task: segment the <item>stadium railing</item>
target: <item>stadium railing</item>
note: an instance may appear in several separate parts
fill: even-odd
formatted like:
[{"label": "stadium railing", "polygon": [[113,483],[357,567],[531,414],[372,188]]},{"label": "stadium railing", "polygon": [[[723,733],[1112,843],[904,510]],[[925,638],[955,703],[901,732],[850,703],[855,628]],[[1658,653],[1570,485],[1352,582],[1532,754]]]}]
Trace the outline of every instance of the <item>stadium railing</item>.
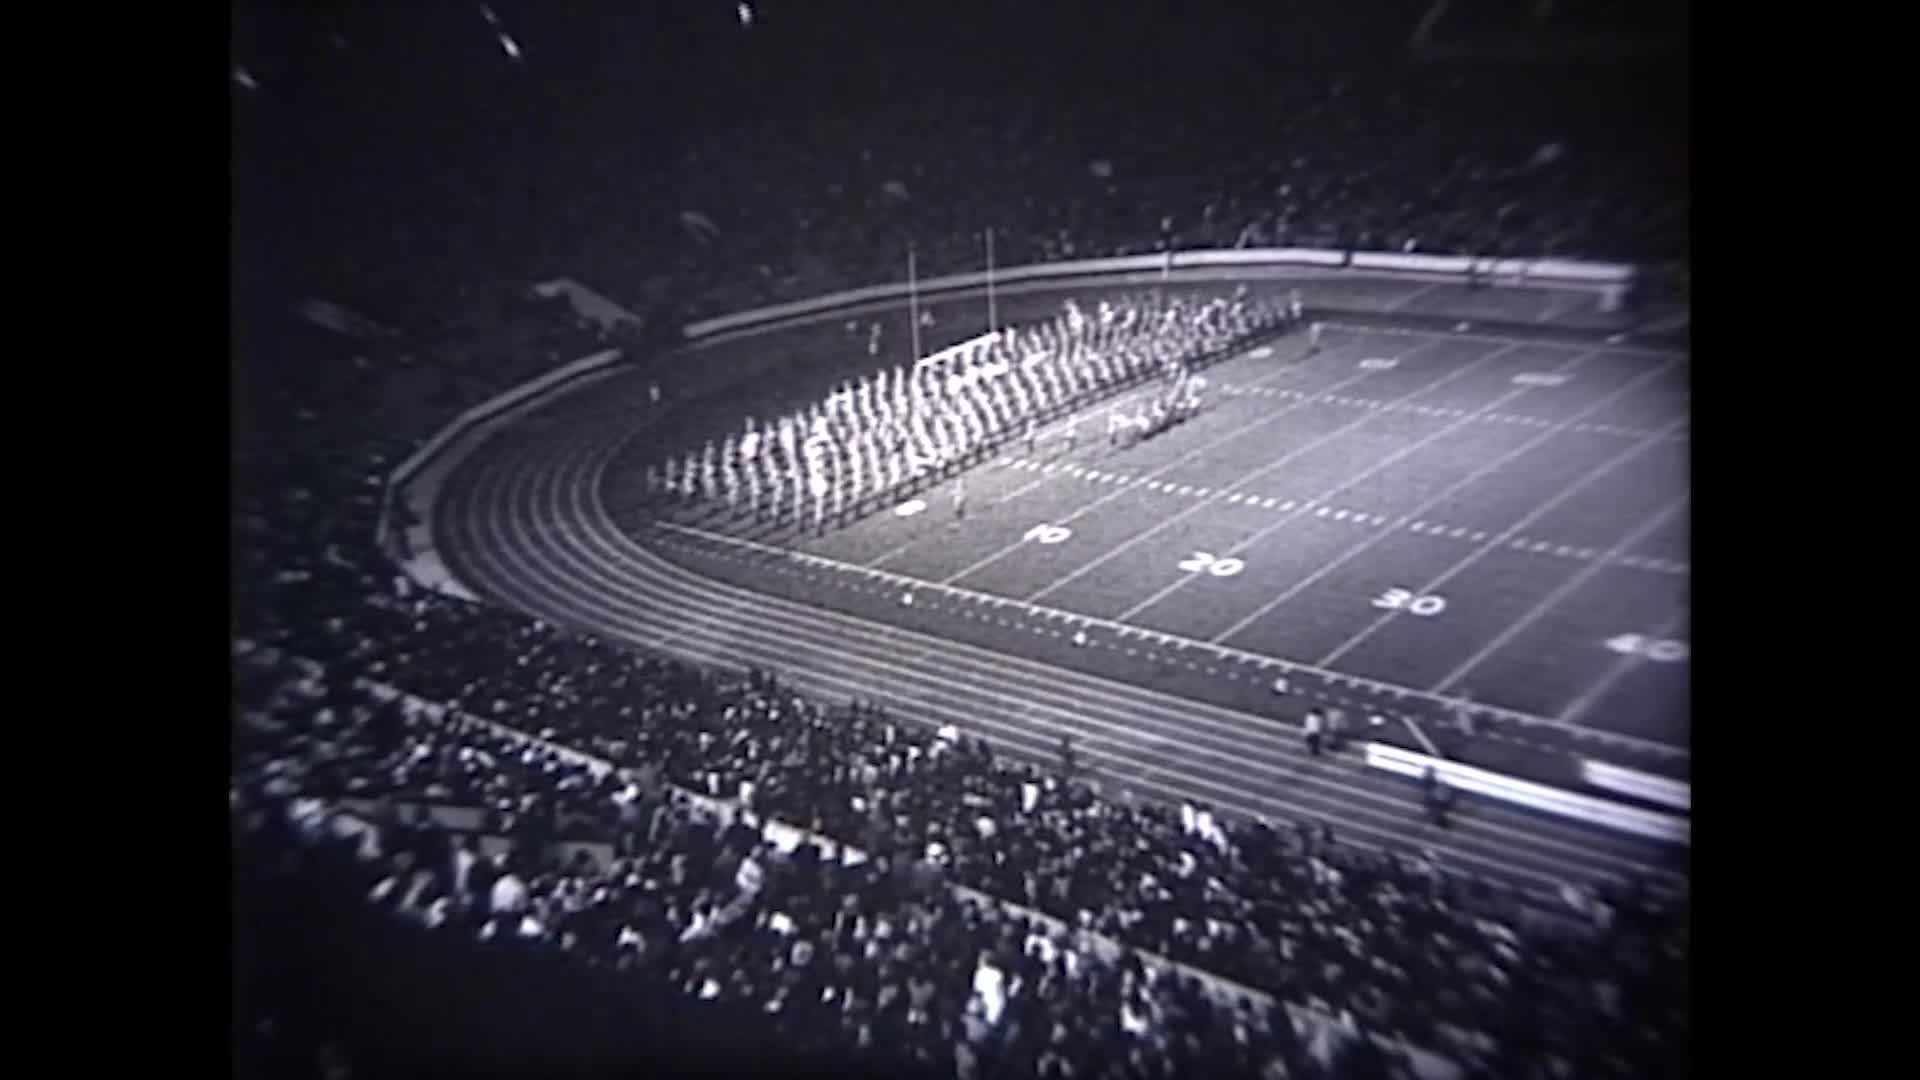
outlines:
[{"label": "stadium railing", "polygon": [[1599,789],[1614,792],[1688,813],[1691,807],[1690,783],[1594,760],[1583,760],[1580,767],[1581,777],[1586,784]]},{"label": "stadium railing", "polygon": [[1375,742],[1364,748],[1367,766],[1418,780],[1430,769],[1452,787],[1556,816],[1578,820],[1607,829],[1690,846],[1690,820],[1630,806],[1508,776]]}]

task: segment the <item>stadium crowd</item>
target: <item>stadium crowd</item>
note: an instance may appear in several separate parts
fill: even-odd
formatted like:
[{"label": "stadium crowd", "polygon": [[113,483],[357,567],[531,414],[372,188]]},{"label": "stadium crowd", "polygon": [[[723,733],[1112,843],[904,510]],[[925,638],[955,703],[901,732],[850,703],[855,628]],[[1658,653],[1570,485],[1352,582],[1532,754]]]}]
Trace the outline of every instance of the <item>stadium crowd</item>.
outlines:
[{"label": "stadium crowd", "polygon": [[[928,139],[925,106],[910,101],[795,126],[771,111],[701,128],[695,144],[645,162],[614,141],[561,140],[531,174],[473,167],[487,152],[419,153],[380,143],[380,169],[408,176],[410,213],[342,206],[341,235],[380,237],[381,260],[337,253],[339,294],[408,325],[459,329],[344,344],[266,324],[247,327],[235,375],[234,635],[265,647],[238,659],[232,810],[248,878],[268,894],[338,894],[446,965],[538,967],[544,978],[710,1007],[793,1054],[862,1061],[894,1076],[1392,1075],[1395,1040],[1436,1049],[1488,1077],[1665,1075],[1687,1042],[1687,916],[1619,883],[1571,891],[1576,924],[1533,918],[1515,894],[1453,873],[1422,853],[1362,851],[1313,823],[1228,823],[1206,809],[1115,802],[1063,769],[1003,760],[964,733],[927,731],[858,706],[803,701],[766,675],[704,671],[414,588],[374,545],[386,472],[452,415],[519,381],[606,344],[606,332],[519,297],[527,280],[573,272],[666,323],[898,277],[909,238],[927,275],[978,269],[989,229],[1003,265],[1180,247],[1291,244],[1527,255],[1671,256],[1684,254],[1683,183],[1651,164],[1634,110],[1548,81],[1517,95],[1499,73],[1270,64],[1245,93],[1275,106],[1257,133],[1225,114],[1173,114],[1138,94],[1066,103],[1071,122],[1049,122],[982,96],[943,104],[943,139]],[[1308,1025],[1257,1002],[1220,1004],[1196,978],[1143,960],[1149,951],[1331,1019]],[[849,866],[837,846],[771,847],[755,823],[780,820],[866,854]],[[311,1032],[330,1058],[366,1056],[345,1028]],[[246,1030],[267,1032],[303,1005],[267,998]],[[510,289],[477,277],[477,263],[512,267]],[[1045,915],[963,900],[958,884]],[[373,831],[340,840],[349,803]],[[403,689],[434,707],[388,699],[360,681]],[[602,775],[575,752],[626,770]],[[552,215],[508,214],[531,201]]]},{"label": "stadium crowd", "polygon": [[[1324,829],[1232,828],[1197,807],[1140,807],[1103,802],[1090,788],[1031,765],[1002,762],[964,736],[897,725],[867,709],[820,709],[761,675],[722,676],[663,660],[633,660],[593,642],[508,616],[423,597],[409,607],[435,630],[394,650],[392,629],[369,624],[304,641],[325,665],[259,680],[241,733],[235,799],[249,806],[276,797],[291,820],[315,823],[335,799],[385,801],[373,817],[412,842],[418,867],[453,860],[441,831],[408,829],[394,803],[426,803],[463,816],[470,832],[508,838],[529,864],[500,863],[477,881],[514,875],[523,886],[463,900],[443,873],[369,872],[372,900],[451,932],[536,938],[621,968],[620,951],[713,939],[717,955],[667,946],[658,972],[694,996],[741,1001],[793,1018],[794,1032],[822,1032],[820,1013],[846,1021],[843,1044],[784,1041],[798,1052],[849,1053],[871,1046],[912,1047],[908,1063],[944,1069],[957,1044],[1019,1075],[1046,1075],[1049,1050],[1084,1069],[1102,1053],[1149,1055],[1148,1075],[1189,1075],[1199,1063],[1235,1076],[1278,1055],[1296,1076],[1343,1061],[1336,1075],[1366,1075],[1384,1063],[1355,1064],[1342,1033],[1363,1029],[1460,1052],[1466,1031],[1493,1035],[1491,1075],[1529,1075],[1521,1065],[1560,1057],[1580,1075],[1625,1075],[1641,1067],[1685,993],[1668,950],[1685,948],[1626,896],[1593,910],[1594,928],[1578,936],[1529,928],[1512,897],[1453,877],[1412,852],[1384,856],[1343,847]],[[1180,979],[1155,984],[1125,962],[1104,977],[1069,978],[1096,955],[1080,935],[981,909],[968,917],[941,885],[951,879],[1044,912],[1078,931],[1094,931],[1342,1017],[1312,1041],[1267,1011],[1227,1021]],[[784,857],[739,819],[708,831],[667,783],[720,800],[748,820],[781,819],[863,847],[870,859],[854,869],[807,845]],[[382,700],[347,681],[357,672],[403,680],[460,714]],[[866,1006],[886,1007],[890,982],[921,1005],[894,1009],[905,1028],[877,1039]],[[592,751],[631,770],[598,774],[553,747]],[[601,848],[597,859],[578,845],[563,866],[542,865],[539,855],[564,839]],[[809,982],[782,970],[826,951]],[[943,948],[884,951],[891,934]],[[528,730],[537,743],[469,715]],[[965,932],[933,933],[949,917]]]},{"label": "stadium crowd", "polygon": [[[310,799],[411,798],[479,811],[483,827],[529,851],[569,835],[617,845],[660,834],[637,800],[667,783],[863,848],[880,864],[967,886],[1326,1013],[1352,1026],[1485,1063],[1495,1076],[1528,1075],[1522,1063],[1569,1062],[1579,1075],[1624,1075],[1643,1068],[1685,1030],[1684,912],[1658,910],[1627,894],[1582,899],[1594,925],[1576,936],[1529,924],[1516,897],[1448,873],[1412,851],[1382,855],[1347,847],[1308,822],[1280,828],[1219,822],[1203,807],[1125,806],[1035,764],[1000,761],[975,741],[801,700],[764,678],[733,678],[630,654],[531,620],[410,588],[372,546],[383,468],[403,449],[405,438],[366,442],[360,421],[369,394],[389,384],[371,362],[349,377],[276,387],[317,438],[294,455],[265,440],[244,456],[236,572],[236,633],[322,665],[330,699],[266,709],[270,722],[249,728],[237,782],[300,813]],[[1112,1016],[1122,1032],[1156,1014],[1144,999],[1115,1014],[1128,983],[1048,984],[1017,948],[1000,961],[1014,1023],[992,1026],[983,1053],[1023,1055],[1034,1072],[1054,1039],[1028,1009],[1052,1013],[1066,1040],[1097,1039]],[[513,750],[489,729],[395,713],[345,689],[355,677],[374,680],[636,770],[633,784],[593,782],[540,751]],[[933,1055],[987,999],[966,990],[991,929],[886,969],[946,987],[922,1040]],[[734,910],[738,892],[720,887],[657,903],[676,935],[723,917],[807,925],[814,950],[830,942],[831,914],[800,898]],[[1210,1044],[1232,1025],[1200,1022],[1205,1051],[1287,1058],[1292,1076],[1316,1067],[1265,1019],[1273,1043]],[[1170,1055],[1147,1074],[1189,1063],[1185,1027],[1153,1024],[1146,1053]],[[395,882],[419,907],[433,908],[433,885]],[[1348,1060],[1323,1045],[1322,1061]]]}]

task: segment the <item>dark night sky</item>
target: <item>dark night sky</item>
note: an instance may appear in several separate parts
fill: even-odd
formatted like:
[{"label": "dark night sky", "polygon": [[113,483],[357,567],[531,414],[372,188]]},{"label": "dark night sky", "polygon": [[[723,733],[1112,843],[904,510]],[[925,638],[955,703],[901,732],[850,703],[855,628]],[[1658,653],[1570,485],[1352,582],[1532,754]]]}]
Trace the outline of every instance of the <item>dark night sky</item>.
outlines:
[{"label": "dark night sky", "polygon": [[[520,62],[506,56],[476,2],[409,4],[381,0],[234,0],[232,59],[260,88],[232,92],[235,254],[255,248],[264,268],[311,242],[334,244],[388,221],[431,233],[435,208],[448,202],[448,176],[498,205],[567,183],[622,181],[578,176],[581,161],[617,159],[616,172],[638,173],[646,163],[678,159],[710,135],[752,123],[805,133],[828,116],[856,125],[879,111],[909,110],[933,144],[969,123],[1017,118],[1024,130],[1063,134],[1094,152],[1102,144],[1101,124],[1182,123],[1189,117],[1228,118],[1239,146],[1266,146],[1285,107],[1270,97],[1273,72],[1323,72],[1327,84],[1360,67],[1379,72],[1407,64],[1404,44],[1425,0],[1191,0],[760,0],[752,28],[739,25],[733,0],[497,0],[489,6],[525,52]],[[1664,107],[1669,82],[1633,90],[1647,101],[1617,105],[1619,79],[1604,107],[1665,123],[1685,111]],[[780,163],[772,158],[734,164],[774,173]]]}]

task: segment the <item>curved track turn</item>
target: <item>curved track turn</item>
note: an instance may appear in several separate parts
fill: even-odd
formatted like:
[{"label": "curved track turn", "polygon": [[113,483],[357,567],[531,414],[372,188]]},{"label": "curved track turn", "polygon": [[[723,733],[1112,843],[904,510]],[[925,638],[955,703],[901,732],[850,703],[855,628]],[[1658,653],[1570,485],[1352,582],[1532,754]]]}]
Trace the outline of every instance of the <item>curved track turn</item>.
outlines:
[{"label": "curved track turn", "polygon": [[436,537],[450,568],[476,595],[549,621],[702,663],[772,668],[791,684],[829,700],[868,699],[907,719],[934,725],[952,723],[1016,757],[1051,762],[1060,735],[1072,734],[1084,760],[1105,783],[1152,799],[1203,801],[1230,817],[1325,821],[1348,842],[1430,848],[1454,869],[1495,878],[1550,896],[1561,883],[1640,872],[1658,890],[1684,889],[1683,851],[1477,799],[1463,806],[1444,833],[1425,823],[1415,784],[1364,769],[1353,756],[1310,759],[1291,732],[1273,721],[764,595],[704,578],[659,556],[617,526],[601,500],[602,476],[646,409],[644,379],[616,377],[556,402],[484,440],[449,477],[435,509]]}]

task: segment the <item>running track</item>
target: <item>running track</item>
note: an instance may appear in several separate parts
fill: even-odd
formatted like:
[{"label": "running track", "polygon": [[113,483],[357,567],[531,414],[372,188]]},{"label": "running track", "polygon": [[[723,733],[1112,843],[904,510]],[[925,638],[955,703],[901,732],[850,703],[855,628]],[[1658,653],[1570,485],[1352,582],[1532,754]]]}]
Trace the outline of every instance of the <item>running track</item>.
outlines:
[{"label": "running track", "polygon": [[1107,785],[1150,799],[1203,801],[1230,817],[1325,821],[1347,842],[1431,848],[1455,869],[1508,881],[1545,898],[1561,883],[1643,872],[1654,887],[1684,889],[1683,851],[1477,799],[1461,806],[1445,833],[1425,824],[1414,784],[1364,769],[1353,752],[1334,759],[1308,759],[1289,725],[720,584],[663,559],[618,527],[600,500],[602,474],[635,428],[635,412],[619,403],[628,396],[602,385],[552,403],[482,443],[451,475],[435,509],[435,534],[451,569],[476,595],[552,622],[702,663],[773,668],[790,684],[828,700],[867,699],[903,718],[931,725],[952,723],[1018,758],[1051,762],[1060,735],[1071,734],[1086,762]]}]

